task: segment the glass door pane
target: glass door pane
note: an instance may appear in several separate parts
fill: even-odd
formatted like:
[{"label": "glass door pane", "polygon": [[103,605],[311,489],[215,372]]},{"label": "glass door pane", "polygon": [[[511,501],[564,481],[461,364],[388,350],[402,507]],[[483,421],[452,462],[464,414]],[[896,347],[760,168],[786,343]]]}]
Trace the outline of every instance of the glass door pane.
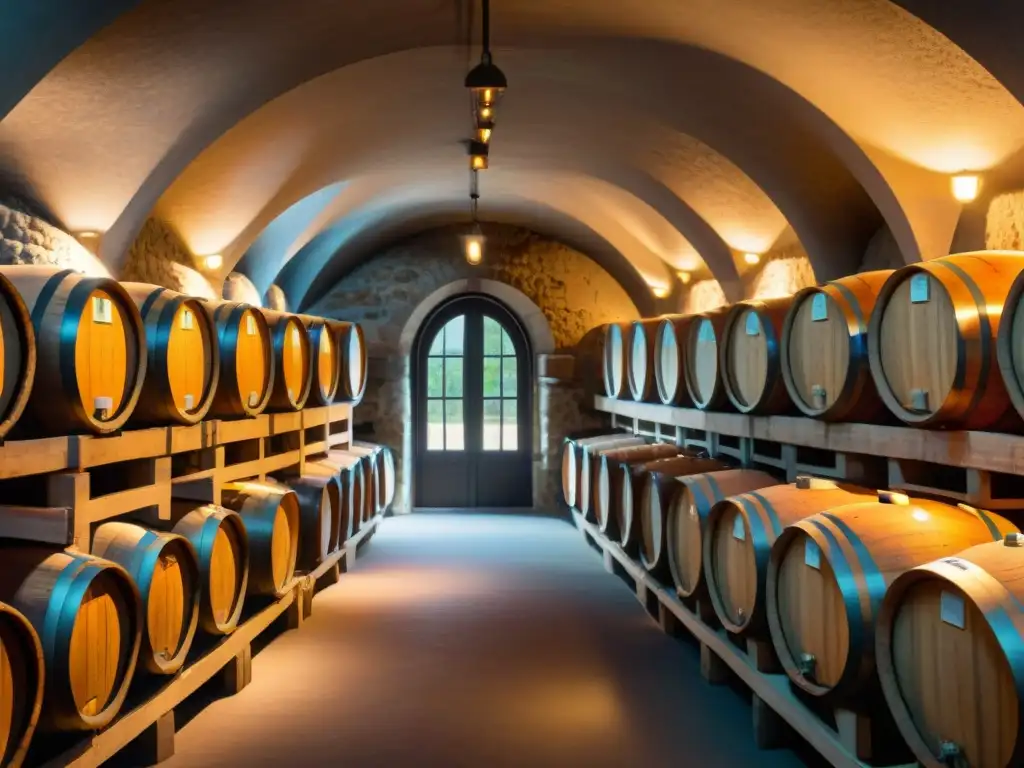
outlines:
[{"label": "glass door pane", "polygon": [[465,316],[461,315],[447,322],[437,333],[430,345],[427,362],[427,417],[426,446],[428,451],[461,451],[465,449],[464,419],[465,374],[464,365],[465,337]]}]

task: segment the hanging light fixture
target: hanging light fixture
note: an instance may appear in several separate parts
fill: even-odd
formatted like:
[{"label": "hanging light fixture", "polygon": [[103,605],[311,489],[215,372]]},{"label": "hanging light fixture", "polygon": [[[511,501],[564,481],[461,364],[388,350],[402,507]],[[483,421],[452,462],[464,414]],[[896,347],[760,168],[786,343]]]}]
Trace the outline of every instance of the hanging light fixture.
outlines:
[{"label": "hanging light fixture", "polygon": [[473,266],[477,266],[482,262],[485,239],[483,232],[478,220],[478,203],[479,197],[477,172],[473,171],[471,175],[470,195],[471,201],[471,224],[469,232],[464,238],[465,256],[467,263]]},{"label": "hanging light fixture", "polygon": [[472,172],[488,169],[489,165],[488,160],[489,152],[489,148],[488,144],[475,140],[469,142],[469,146],[468,153],[470,157],[470,166]]},{"label": "hanging light fixture", "polygon": [[465,79],[465,87],[472,92],[477,128],[481,130],[483,122],[493,122],[495,104],[507,87],[507,80],[503,72],[493,62],[490,49],[489,10],[489,0],[482,0],[482,51],[480,63],[469,72]]}]

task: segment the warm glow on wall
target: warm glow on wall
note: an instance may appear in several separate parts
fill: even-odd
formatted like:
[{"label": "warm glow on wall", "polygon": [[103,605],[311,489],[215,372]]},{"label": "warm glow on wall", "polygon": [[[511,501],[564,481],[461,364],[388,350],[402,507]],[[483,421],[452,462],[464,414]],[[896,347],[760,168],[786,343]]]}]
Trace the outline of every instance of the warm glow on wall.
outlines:
[{"label": "warm glow on wall", "polygon": [[678,274],[680,281],[685,285],[689,284],[692,278],[692,274],[687,271],[679,271]]},{"label": "warm glow on wall", "polygon": [[99,232],[93,231],[82,231],[75,235],[76,240],[88,251],[94,255],[98,253],[101,236]]},{"label": "warm glow on wall", "polygon": [[746,252],[743,256],[745,263],[749,265],[757,265],[760,261],[761,257],[759,254],[751,252]]},{"label": "warm glow on wall", "polygon": [[221,269],[223,265],[223,258],[221,254],[211,254],[203,257],[203,262],[204,266],[207,270],[214,271]]},{"label": "warm glow on wall", "polygon": [[957,174],[952,177],[951,182],[952,194],[957,201],[964,203],[968,203],[974,201],[978,196],[980,189],[980,176],[973,174]]},{"label": "warm glow on wall", "polygon": [[668,297],[671,293],[671,288],[667,286],[660,285],[656,286],[651,286],[651,289],[654,296],[658,298],[664,298]]}]

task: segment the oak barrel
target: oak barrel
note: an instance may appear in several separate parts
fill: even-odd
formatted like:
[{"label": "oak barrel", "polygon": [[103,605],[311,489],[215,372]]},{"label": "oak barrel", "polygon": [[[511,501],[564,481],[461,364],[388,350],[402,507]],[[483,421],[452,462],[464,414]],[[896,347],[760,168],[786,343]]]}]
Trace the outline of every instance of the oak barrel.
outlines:
[{"label": "oak barrel", "polygon": [[144,620],[139,660],[148,671],[157,674],[173,674],[181,668],[191,647],[198,624],[200,596],[200,579],[196,553],[188,540],[176,534],[149,530],[141,526],[122,522],[108,522],[97,527],[93,536],[92,554],[122,565],[134,581],[141,596]]},{"label": "oak barrel", "polygon": [[24,759],[39,720],[43,698],[44,674],[43,652],[39,637],[27,619],[13,607],[0,603],[0,766],[19,766]]},{"label": "oak barrel", "polygon": [[651,442],[647,438],[626,434],[607,441],[601,441],[581,446],[579,464],[579,485],[576,496],[577,508],[586,519],[596,522],[596,515],[594,507],[596,492],[596,477],[600,464],[600,457],[603,452],[631,446],[647,445]]},{"label": "oak barrel", "polygon": [[[638,539],[640,561],[648,571],[660,579],[667,579],[671,576],[667,554],[667,532],[662,490],[668,488],[670,483],[675,484],[677,477],[726,470],[729,466],[713,458],[679,456],[658,460],[630,469],[630,478],[624,475],[622,489],[622,528],[623,532],[636,531],[633,535]],[[623,546],[627,545],[626,533],[623,533]],[[658,489],[654,494],[655,498],[650,498],[654,487]]]},{"label": "oak barrel", "polygon": [[771,475],[756,470],[734,469],[687,476],[676,477],[676,487],[668,492],[670,498],[666,515],[666,539],[669,570],[678,593],[684,597],[702,597],[706,591],[702,562],[703,544],[708,516],[713,505],[729,496],[779,484]]},{"label": "oak barrel", "polygon": [[313,380],[314,358],[308,331],[300,316],[288,313],[263,309],[262,313],[266,319],[270,332],[274,355],[275,373],[271,396],[268,405],[268,410],[282,412],[301,410],[309,397]]},{"label": "oak barrel", "polygon": [[247,589],[249,573],[249,557],[248,538],[243,520],[236,512],[214,504],[197,505],[193,502],[177,501],[172,503],[173,532],[187,539],[192,545],[197,555],[200,587],[200,604],[199,623],[204,632],[213,635],[227,635],[234,631],[239,622]]},{"label": "oak barrel", "polygon": [[1010,535],[1002,542],[986,543],[912,569],[895,579],[888,589],[879,613],[876,637],[876,659],[883,693],[902,735],[921,764],[929,768],[943,768],[959,758],[963,764],[978,768],[1005,768],[1024,764],[1024,617],[1024,548],[1019,536]]},{"label": "oak barrel", "polygon": [[275,358],[269,328],[262,312],[246,304],[223,301],[208,301],[204,303],[212,317],[217,330],[220,359],[220,378],[208,417],[257,416],[267,408],[275,379]]},{"label": "oak barrel", "polygon": [[19,436],[84,432],[102,434],[121,429],[131,415],[139,399],[147,369],[146,335],[140,314],[134,302],[120,284],[110,278],[88,277],[72,270],[31,266],[1,266],[0,273],[14,285],[30,313],[36,344],[36,377],[25,415],[18,429]]},{"label": "oak barrel", "polygon": [[1024,255],[1011,252],[979,252],[952,256],[909,265],[896,271],[883,285],[869,327],[869,355],[872,377],[885,404],[900,420],[915,426],[956,426],[963,429],[1020,428],[1020,418],[1011,403],[1003,378],[999,375],[996,347],[1003,305],[1012,283],[1024,268]]},{"label": "oak barrel", "polygon": [[679,456],[685,452],[673,444],[663,443],[655,443],[627,447],[601,454],[596,464],[596,476],[592,481],[594,514],[599,529],[613,540],[618,540],[622,531],[618,524],[622,517],[622,485],[624,476],[629,474],[629,467],[644,464],[656,459]]},{"label": "oak barrel", "polygon": [[1024,417],[1024,310],[1024,271],[1013,282],[1004,303],[997,336],[997,359],[1002,379],[1012,403],[1019,415]]},{"label": "oak barrel", "polygon": [[296,494],[285,486],[271,482],[248,481],[224,484],[221,505],[239,513],[245,527],[249,548],[249,577],[247,585],[247,594],[282,596],[290,586],[296,567],[300,529],[300,514]]},{"label": "oak barrel", "polygon": [[582,466],[582,451],[588,446],[632,436],[624,432],[590,434],[575,436],[568,436],[564,439],[561,470],[563,497],[570,508],[576,507],[580,484],[580,473]]},{"label": "oak barrel", "polygon": [[781,368],[785,386],[794,404],[805,415],[830,421],[874,421],[887,413],[871,376],[868,355],[868,327],[879,292],[893,270],[879,270],[857,274],[804,289],[796,294],[783,326],[781,349]]},{"label": "oak barrel", "polygon": [[142,611],[138,590],[128,573],[119,565],[93,556],[41,547],[6,544],[0,548],[0,599],[24,614],[41,639],[45,667],[45,695],[39,723],[42,730],[96,731],[109,723],[121,708],[135,671],[141,645]]},{"label": "oak barrel", "polygon": [[781,663],[791,680],[806,693],[852,709],[862,708],[877,690],[874,661],[874,631],[879,607],[888,585],[905,570],[984,542],[997,540],[1016,529],[1002,517],[962,505],[958,508],[930,500],[912,499],[900,493],[879,491],[878,501],[848,505],[811,516],[786,527],[771,548],[767,578],[767,614],[772,641]]},{"label": "oak barrel", "polygon": [[360,324],[328,319],[325,320],[335,335],[335,343],[338,350],[340,363],[339,384],[336,394],[336,401],[356,403],[362,399],[366,386],[368,369],[367,362],[367,351],[363,331]]},{"label": "oak barrel", "polygon": [[[35,334],[28,309],[14,285],[0,272],[0,440],[10,431],[24,411],[31,395],[36,373],[37,357]],[[0,758],[4,753],[0,747]]]},{"label": "oak barrel", "polygon": [[339,527],[339,544],[342,544],[360,529],[362,513],[365,505],[365,483],[362,458],[357,456],[332,451],[328,456],[306,461],[304,467],[307,474],[324,474],[336,477],[340,482]]},{"label": "oak barrel", "polygon": [[363,465],[364,487],[364,500],[362,522],[368,522],[380,509],[380,483],[380,446],[364,443],[354,443],[344,451],[332,451],[331,454],[338,453],[348,453],[361,458]]},{"label": "oak barrel", "polygon": [[312,376],[308,405],[325,406],[334,402],[339,387],[342,370],[341,352],[338,347],[336,334],[327,324],[324,318],[303,315],[302,321],[305,325],[308,333],[313,360],[311,368]]},{"label": "oak barrel", "polygon": [[394,500],[396,483],[394,453],[388,446],[382,446],[381,449],[379,467],[381,474],[381,509],[385,510],[390,507]]},{"label": "oak barrel", "polygon": [[729,314],[729,307],[721,307],[695,316],[693,322],[687,327],[683,349],[684,356],[683,372],[687,393],[696,408],[703,410],[721,410],[729,404],[720,367],[720,353],[725,325]]},{"label": "oak barrel", "polygon": [[765,592],[770,548],[784,527],[815,514],[848,504],[874,501],[876,493],[868,489],[817,478],[800,477],[792,484],[772,486],[728,497],[717,503],[710,509],[703,541],[703,567],[710,600],[724,627],[732,633],[768,640]]},{"label": "oak barrel", "polygon": [[626,357],[627,365],[627,380],[631,397],[634,401],[645,402],[653,399],[657,393],[654,380],[655,364],[656,333],[661,323],[661,317],[634,321],[629,327],[629,349]]},{"label": "oak barrel", "polygon": [[300,513],[299,532],[299,546],[297,565],[301,570],[311,571],[338,548],[341,534],[341,482],[336,474],[309,473],[301,476],[282,476],[277,479],[296,493]]},{"label": "oak barrel", "polygon": [[792,304],[793,296],[779,298],[742,301],[731,307],[725,325],[719,363],[727,396],[732,405],[741,413],[762,414],[777,414],[792,410],[792,403],[781,372],[780,340],[786,315]]},{"label": "oak barrel", "polygon": [[611,323],[606,326],[604,343],[602,350],[603,355],[602,376],[606,397],[617,398],[624,396],[626,389],[626,341],[628,324]]},{"label": "oak barrel", "polygon": [[203,419],[211,407],[220,375],[220,360],[216,329],[202,301],[158,286],[140,283],[123,283],[122,286],[138,307],[144,323],[147,346],[147,369],[145,382],[136,407],[130,419],[131,424],[154,425],[172,423],[191,425]]},{"label": "oak barrel", "polygon": [[676,315],[663,318],[654,333],[654,374],[656,390],[659,399],[663,404],[679,406],[692,405],[692,400],[686,388],[685,377],[686,354],[685,345],[689,329],[697,315]]}]

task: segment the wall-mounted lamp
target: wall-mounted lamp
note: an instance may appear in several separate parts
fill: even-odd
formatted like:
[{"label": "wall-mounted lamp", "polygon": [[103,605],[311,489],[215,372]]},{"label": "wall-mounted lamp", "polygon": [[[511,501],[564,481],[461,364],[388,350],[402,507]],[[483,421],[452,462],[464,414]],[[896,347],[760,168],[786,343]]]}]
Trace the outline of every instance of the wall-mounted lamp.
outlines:
[{"label": "wall-mounted lamp", "polygon": [[980,177],[975,174],[969,174],[964,173],[951,176],[951,188],[954,198],[961,203],[968,203],[974,201],[977,197],[979,193],[981,184]]},{"label": "wall-mounted lamp", "polygon": [[83,231],[75,234],[74,237],[86,250],[95,255],[97,254],[101,237],[101,233],[94,231]]},{"label": "wall-mounted lamp", "polygon": [[651,286],[652,294],[657,298],[664,298],[668,297],[671,293],[671,288],[667,286]]},{"label": "wall-mounted lamp", "polygon": [[685,285],[689,284],[692,278],[692,274],[688,271],[679,271],[678,276],[681,282]]},{"label": "wall-mounted lamp", "polygon": [[210,271],[216,271],[222,268],[223,264],[223,258],[221,254],[211,254],[203,257],[203,264],[205,268]]},{"label": "wall-mounted lamp", "polygon": [[757,265],[760,261],[761,257],[759,254],[751,252],[746,252],[743,256],[745,263],[752,266]]},{"label": "wall-mounted lamp", "polygon": [[485,170],[489,167],[488,160],[488,145],[482,142],[473,140],[469,142],[469,148],[468,152],[471,159],[470,167],[472,171]]}]

